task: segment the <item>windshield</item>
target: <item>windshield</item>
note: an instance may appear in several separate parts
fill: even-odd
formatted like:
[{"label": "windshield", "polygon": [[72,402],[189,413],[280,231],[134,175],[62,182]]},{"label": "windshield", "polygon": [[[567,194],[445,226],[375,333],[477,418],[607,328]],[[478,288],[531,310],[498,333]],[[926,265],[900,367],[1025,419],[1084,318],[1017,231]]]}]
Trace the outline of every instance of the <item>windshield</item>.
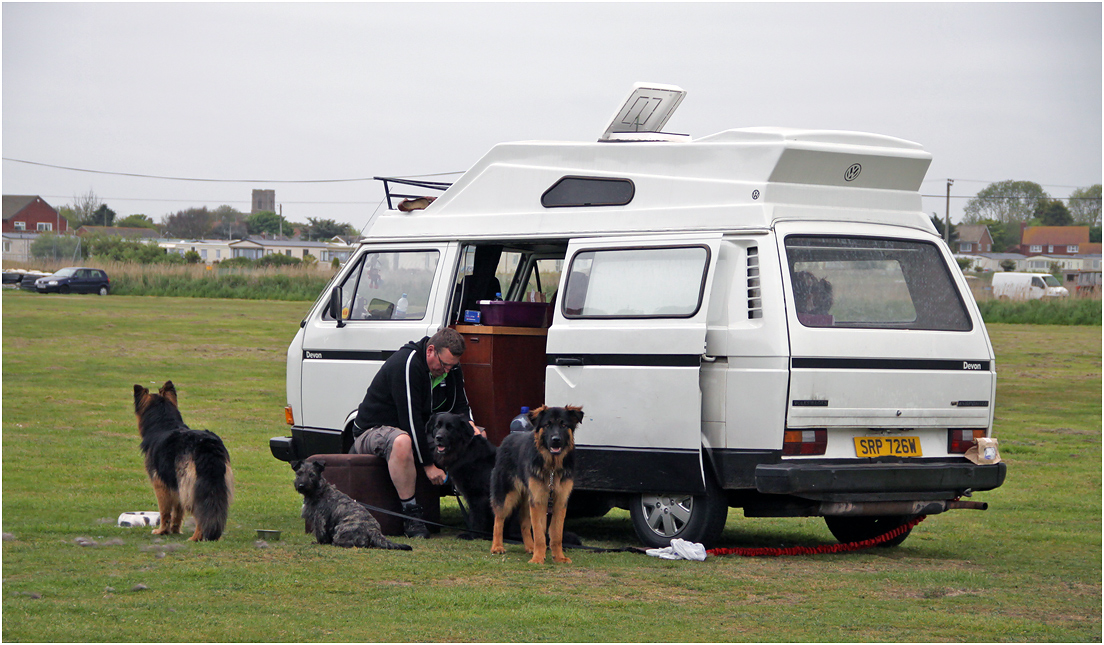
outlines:
[{"label": "windshield", "polygon": [[1048,287],[1060,287],[1061,283],[1052,275],[1045,275],[1044,279]]},{"label": "windshield", "polygon": [[63,268],[55,273],[53,277],[69,277],[73,276],[77,272],[77,268]]}]

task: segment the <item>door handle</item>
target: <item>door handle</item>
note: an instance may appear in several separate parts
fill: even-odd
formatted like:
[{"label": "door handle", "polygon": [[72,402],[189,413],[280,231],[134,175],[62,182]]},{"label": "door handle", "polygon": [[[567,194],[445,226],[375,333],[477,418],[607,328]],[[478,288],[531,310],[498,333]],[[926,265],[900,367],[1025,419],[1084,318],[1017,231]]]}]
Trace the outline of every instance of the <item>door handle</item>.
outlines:
[{"label": "door handle", "polygon": [[555,360],[555,366],[583,366],[584,364],[583,359],[575,357],[557,357]]}]

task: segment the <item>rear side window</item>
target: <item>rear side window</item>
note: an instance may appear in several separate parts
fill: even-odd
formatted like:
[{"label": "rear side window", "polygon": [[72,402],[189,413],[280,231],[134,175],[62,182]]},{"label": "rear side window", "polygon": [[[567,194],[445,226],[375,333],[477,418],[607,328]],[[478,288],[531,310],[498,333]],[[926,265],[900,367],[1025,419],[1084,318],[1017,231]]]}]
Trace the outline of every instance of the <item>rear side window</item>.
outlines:
[{"label": "rear side window", "polygon": [[700,307],[709,260],[709,249],[701,246],[635,249],[614,249],[579,252],[571,261],[562,304],[564,315],[569,318],[677,318],[694,316]]},{"label": "rear side window", "polygon": [[610,206],[626,205],[633,199],[635,188],[631,180],[623,179],[567,176],[560,179],[541,196],[541,204],[546,208],[563,207]]},{"label": "rear side window", "polygon": [[785,243],[788,259],[794,304],[799,322],[806,327],[905,329],[949,331],[970,331],[972,323],[942,255],[934,244],[905,240],[841,237],[788,236]]},{"label": "rear side window", "polygon": [[[418,251],[372,252],[361,257],[354,268],[341,283],[343,318],[350,320],[420,320],[425,318],[434,275],[440,258],[437,250]],[[327,309],[323,314],[324,319],[332,320]]]}]

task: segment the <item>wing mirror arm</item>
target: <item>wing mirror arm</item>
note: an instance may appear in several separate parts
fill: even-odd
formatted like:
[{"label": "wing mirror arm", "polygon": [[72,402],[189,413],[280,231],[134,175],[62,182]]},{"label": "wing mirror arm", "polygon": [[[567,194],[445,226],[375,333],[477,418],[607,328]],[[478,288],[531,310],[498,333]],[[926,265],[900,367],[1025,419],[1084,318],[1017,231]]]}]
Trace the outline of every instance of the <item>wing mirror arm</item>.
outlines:
[{"label": "wing mirror arm", "polygon": [[342,328],[346,325],[342,318],[342,291],[340,287],[336,287],[331,291],[329,303],[329,310],[330,314],[337,324],[337,328]]}]

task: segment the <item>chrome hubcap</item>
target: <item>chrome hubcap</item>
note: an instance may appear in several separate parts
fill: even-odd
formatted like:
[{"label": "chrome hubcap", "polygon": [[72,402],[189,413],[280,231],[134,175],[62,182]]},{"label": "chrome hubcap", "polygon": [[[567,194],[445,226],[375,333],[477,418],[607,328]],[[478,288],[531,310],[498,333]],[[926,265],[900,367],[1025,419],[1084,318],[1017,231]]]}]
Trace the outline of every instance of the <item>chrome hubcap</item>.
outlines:
[{"label": "chrome hubcap", "polygon": [[666,538],[674,537],[684,528],[689,521],[693,510],[693,497],[688,495],[681,496],[664,495],[642,495],[641,500],[642,508],[647,525],[656,535]]}]

